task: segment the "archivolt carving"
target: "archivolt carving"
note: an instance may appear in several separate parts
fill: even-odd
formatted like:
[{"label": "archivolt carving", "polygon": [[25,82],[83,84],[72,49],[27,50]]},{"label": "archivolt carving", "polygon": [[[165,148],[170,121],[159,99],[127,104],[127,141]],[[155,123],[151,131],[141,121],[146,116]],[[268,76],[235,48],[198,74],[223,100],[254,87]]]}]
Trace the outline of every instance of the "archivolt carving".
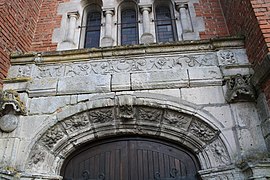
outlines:
[{"label": "archivolt carving", "polygon": [[[64,154],[69,154],[66,152],[74,150],[73,143],[83,144],[84,143],[95,140],[95,138],[102,138],[125,134],[128,135],[141,134],[170,139],[173,138],[174,140],[178,139],[180,143],[186,144],[191,149],[197,152],[200,151],[215,157],[214,158],[218,164],[230,164],[230,159],[225,147],[219,139],[218,134],[219,131],[197,117],[180,112],[175,110],[158,108],[147,106],[134,105],[123,108],[120,111],[124,117],[129,117],[129,121],[119,121],[119,114],[114,112],[119,111],[119,105],[115,105],[111,107],[102,108],[98,108],[76,114],[62,120],[45,132],[38,141],[37,143],[45,147],[52,156],[62,159]],[[44,158],[44,153],[34,150],[29,157],[34,164],[43,160]],[[63,132],[65,128],[66,134]],[[139,128],[141,132],[137,132]],[[54,150],[55,146],[58,149]],[[59,153],[62,154],[57,157]],[[157,125],[159,126],[157,131]]]}]

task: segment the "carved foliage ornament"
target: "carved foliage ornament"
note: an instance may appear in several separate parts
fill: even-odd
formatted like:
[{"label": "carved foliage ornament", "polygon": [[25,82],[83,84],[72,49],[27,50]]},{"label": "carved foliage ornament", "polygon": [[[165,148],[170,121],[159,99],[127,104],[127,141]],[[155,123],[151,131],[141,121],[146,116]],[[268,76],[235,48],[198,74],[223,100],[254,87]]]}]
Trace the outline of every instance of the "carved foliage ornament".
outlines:
[{"label": "carved foliage ornament", "polygon": [[217,132],[216,132],[205,124],[199,121],[193,121],[190,126],[189,129],[190,127],[190,132],[201,140],[205,142],[209,142],[213,140],[217,134]]},{"label": "carved foliage ornament", "polygon": [[255,100],[255,91],[250,81],[250,75],[242,76],[244,75],[237,74],[236,76],[232,76],[227,82],[227,85],[228,89],[226,93],[226,99],[228,102],[245,101],[251,101]]},{"label": "carved foliage ornament", "polygon": [[76,115],[69,118],[63,122],[64,124],[65,130],[66,128],[67,132],[77,132],[75,131],[80,130],[86,127],[90,124],[89,117],[88,119],[88,114],[86,113],[82,113],[77,115]]},{"label": "carved foliage ornament", "polygon": [[64,137],[64,133],[60,128],[59,126],[55,126],[53,127],[49,130],[47,132],[42,138],[42,140],[41,140],[45,146],[50,147],[48,148],[52,148],[58,141]]},{"label": "carved foliage ornament", "polygon": [[35,166],[39,164],[37,163],[44,162],[46,155],[46,153],[40,149],[40,148],[36,146],[32,151],[32,153],[30,157],[30,161],[28,165],[31,167],[31,166]]},{"label": "carved foliage ornament", "polygon": [[139,111],[139,119],[143,121],[155,121],[160,122],[161,117],[162,115],[162,111],[157,109],[145,108],[140,108]]},{"label": "carved foliage ornament", "polygon": [[181,128],[185,128],[190,122],[192,120],[187,117],[189,116],[183,115],[185,114],[171,112],[166,111],[164,117],[165,122],[173,126]]},{"label": "carved foliage ornament", "polygon": [[89,115],[90,119],[92,123],[105,123],[110,122],[114,120],[113,113],[111,109],[104,109],[102,110],[95,110],[90,112]]}]

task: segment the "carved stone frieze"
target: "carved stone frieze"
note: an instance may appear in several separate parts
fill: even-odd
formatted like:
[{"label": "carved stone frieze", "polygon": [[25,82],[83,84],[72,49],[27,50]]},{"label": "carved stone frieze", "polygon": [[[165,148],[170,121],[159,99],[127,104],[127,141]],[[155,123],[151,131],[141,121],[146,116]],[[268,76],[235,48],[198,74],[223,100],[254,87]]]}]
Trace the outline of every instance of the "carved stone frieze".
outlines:
[{"label": "carved stone frieze", "polygon": [[84,128],[88,127],[88,126],[90,123],[90,121],[87,113],[82,113],[71,117],[67,119],[63,122],[63,125],[68,133],[70,133],[78,131]]},{"label": "carved stone frieze", "polygon": [[114,120],[113,112],[112,109],[102,109],[98,110],[94,110],[89,112],[90,121],[93,123],[105,123],[110,122]]},{"label": "carved stone frieze", "polygon": [[[102,75],[119,73],[144,72],[171,70],[178,70],[182,68],[197,67],[210,66],[214,66],[218,65],[217,61],[217,57],[216,53],[208,52],[210,53],[198,54],[193,53],[184,55],[182,54],[177,54],[169,56],[148,57],[132,58],[123,57],[110,59],[99,61],[91,61],[79,63],[71,63],[51,65],[39,65],[33,66],[33,78],[58,77],[65,77],[84,76],[94,74],[100,74]],[[32,68],[29,66],[20,66],[14,70],[15,77],[27,77],[32,76]]]},{"label": "carved stone frieze", "polygon": [[201,122],[197,120],[193,121],[192,120],[190,127],[189,126],[189,131],[195,136],[201,140],[205,142],[209,142],[213,140],[217,134],[217,132],[216,132],[211,128],[202,122]]},{"label": "carved stone frieze", "polygon": [[39,66],[36,73],[36,78],[54,77],[59,77],[64,76],[64,66],[62,65],[58,65],[60,66]]},{"label": "carved stone frieze", "polygon": [[31,75],[31,67],[29,66],[22,66],[18,68],[18,70],[17,77],[30,77]]},{"label": "carved stone frieze", "polygon": [[138,116],[139,120],[144,121],[148,121],[155,122],[153,121],[160,122],[161,120],[162,114],[162,110],[149,108],[144,107],[142,108],[143,107],[139,108],[138,112]]},{"label": "carved stone frieze", "polygon": [[165,111],[164,118],[164,122],[170,125],[178,128],[182,128],[187,129],[189,124],[190,124],[191,118],[190,118],[186,115],[176,112],[170,111]]},{"label": "carved stone frieze", "polygon": [[230,77],[229,81],[228,79],[227,81],[227,85],[228,89],[226,93],[226,97],[225,97],[228,102],[245,101],[254,101],[256,98],[255,91],[250,81],[250,75],[243,76],[243,75],[238,74],[238,75]]},{"label": "carved stone frieze", "polygon": [[217,164],[218,163],[220,165],[226,165],[230,164],[230,158],[225,148],[225,147],[222,142],[219,139],[215,140],[212,144],[211,143],[208,147],[213,154],[213,156]]},{"label": "carved stone frieze", "polygon": [[41,142],[46,146],[50,148],[51,148],[60,140],[64,137],[64,133],[61,128],[60,128],[58,124],[57,126],[55,126],[48,130],[45,135],[43,135],[42,139],[41,137]]}]

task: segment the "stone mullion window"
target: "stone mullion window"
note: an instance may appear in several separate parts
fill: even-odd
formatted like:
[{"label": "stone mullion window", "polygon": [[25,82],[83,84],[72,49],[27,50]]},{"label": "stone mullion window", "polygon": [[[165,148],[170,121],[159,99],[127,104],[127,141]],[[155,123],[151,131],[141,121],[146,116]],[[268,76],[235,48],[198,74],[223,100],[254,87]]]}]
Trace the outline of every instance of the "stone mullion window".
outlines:
[{"label": "stone mullion window", "polygon": [[169,7],[163,6],[157,6],[155,10],[156,16],[156,21],[155,19],[156,27],[156,31],[157,41],[160,42],[165,42],[176,41],[176,35],[173,24],[174,19],[172,17],[171,12]]},{"label": "stone mullion window", "polygon": [[100,37],[101,19],[101,12],[89,12],[87,18],[86,32],[85,39],[85,48],[99,47]]},{"label": "stone mullion window", "polygon": [[121,45],[138,44],[139,39],[138,36],[138,28],[137,15],[135,10],[131,9],[128,9],[121,12]]}]

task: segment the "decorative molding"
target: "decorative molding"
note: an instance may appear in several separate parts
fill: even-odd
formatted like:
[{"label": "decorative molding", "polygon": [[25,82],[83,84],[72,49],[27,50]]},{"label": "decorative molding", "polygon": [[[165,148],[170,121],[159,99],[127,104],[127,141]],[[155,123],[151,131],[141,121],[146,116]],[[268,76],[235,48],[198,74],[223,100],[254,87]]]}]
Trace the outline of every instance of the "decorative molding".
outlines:
[{"label": "decorative molding", "polygon": [[235,76],[231,76],[230,79],[227,80],[227,84],[228,90],[227,90],[225,98],[227,102],[247,101],[254,101],[256,98],[255,91],[250,81],[250,75],[242,75],[238,74]]},{"label": "decorative molding", "polygon": [[231,51],[227,50],[222,50],[218,52],[218,56],[221,62],[221,64],[227,65],[231,65],[239,63],[238,62],[235,56],[235,53]]},{"label": "decorative molding", "polygon": [[31,155],[30,153],[30,157],[28,165],[30,167],[38,166],[38,164],[43,162],[45,161],[46,153],[46,152],[42,150],[39,146],[35,146],[33,149]]}]

